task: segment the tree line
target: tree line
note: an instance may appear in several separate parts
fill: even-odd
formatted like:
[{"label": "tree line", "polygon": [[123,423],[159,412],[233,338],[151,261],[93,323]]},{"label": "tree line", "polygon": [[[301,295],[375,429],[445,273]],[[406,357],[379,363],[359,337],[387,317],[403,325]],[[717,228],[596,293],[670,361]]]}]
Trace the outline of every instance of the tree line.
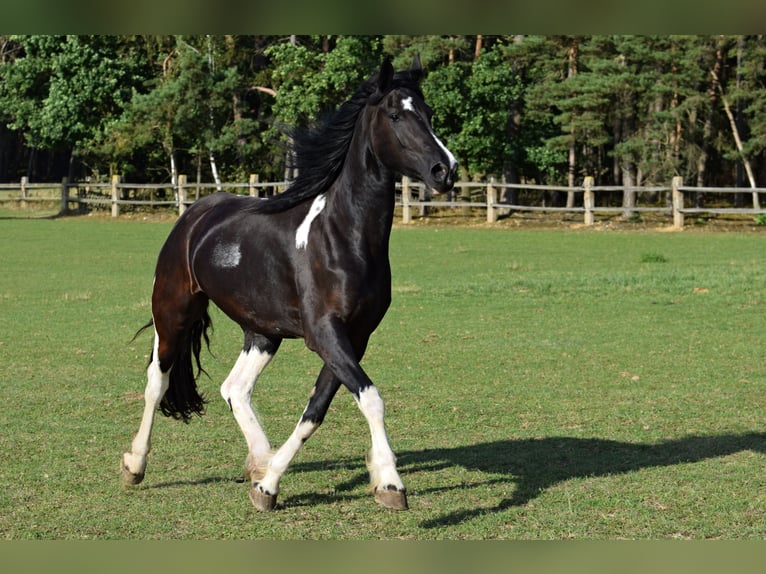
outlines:
[{"label": "tree line", "polygon": [[407,67],[418,53],[426,71],[422,89],[434,112],[433,127],[459,159],[464,178],[493,176],[507,181],[573,185],[589,174],[597,185],[639,186],[668,183],[674,175],[691,185],[757,187],[766,185],[766,36],[646,36],[624,35],[560,36],[221,36],[113,36],[0,36],[0,182],[17,181],[24,174],[34,181],[91,178],[104,181],[114,173],[136,183],[174,181],[180,172],[202,181],[246,181],[249,173],[259,173],[263,181],[289,178],[290,150],[284,127],[314,123],[351,95],[360,82],[376,70],[385,56],[391,55],[397,68]]}]

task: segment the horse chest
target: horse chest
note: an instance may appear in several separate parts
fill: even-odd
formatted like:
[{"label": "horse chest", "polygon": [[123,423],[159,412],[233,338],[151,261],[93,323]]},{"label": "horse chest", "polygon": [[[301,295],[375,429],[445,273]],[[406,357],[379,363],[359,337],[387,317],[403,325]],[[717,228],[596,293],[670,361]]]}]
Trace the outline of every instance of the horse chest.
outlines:
[{"label": "horse chest", "polygon": [[313,308],[319,308],[328,313],[332,313],[345,318],[350,318],[356,315],[371,313],[379,319],[388,307],[390,300],[390,266],[387,258],[382,259],[345,257],[341,260],[335,260],[324,257],[315,257],[303,273],[298,273],[301,300],[310,303]]}]

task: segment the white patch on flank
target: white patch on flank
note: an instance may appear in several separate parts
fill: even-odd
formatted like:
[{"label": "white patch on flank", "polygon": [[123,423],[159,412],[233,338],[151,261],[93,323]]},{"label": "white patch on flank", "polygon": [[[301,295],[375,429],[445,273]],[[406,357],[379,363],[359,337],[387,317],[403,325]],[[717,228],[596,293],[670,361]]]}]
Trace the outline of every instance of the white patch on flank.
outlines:
[{"label": "white patch on flank", "polygon": [[326,200],[324,194],[319,194],[314,200],[305,218],[296,231],[296,249],[302,249],[306,247],[308,241],[308,237],[311,224],[315,218],[319,215],[325,206]]},{"label": "white patch on flank", "polygon": [[409,96],[407,97],[402,99],[401,103],[404,110],[415,112],[414,107],[412,103],[412,98],[413,97]]},{"label": "white patch on flank", "polygon": [[217,265],[222,268],[234,268],[239,265],[241,258],[241,252],[239,244],[218,244],[215,248],[213,254],[214,259]]}]

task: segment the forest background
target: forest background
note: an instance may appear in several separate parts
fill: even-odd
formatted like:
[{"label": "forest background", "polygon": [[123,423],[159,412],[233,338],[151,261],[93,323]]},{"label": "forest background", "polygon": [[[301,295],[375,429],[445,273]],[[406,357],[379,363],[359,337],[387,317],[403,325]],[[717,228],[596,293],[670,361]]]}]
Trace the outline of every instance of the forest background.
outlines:
[{"label": "forest background", "polygon": [[385,55],[391,55],[397,68],[407,68],[418,53],[426,72],[422,88],[434,112],[433,128],[460,160],[463,179],[493,176],[511,182],[576,185],[585,175],[594,176],[596,185],[663,185],[679,174],[690,186],[766,186],[766,35],[651,36],[621,35],[561,36],[327,36],[165,35],[39,36],[0,36],[0,182],[14,182],[26,175],[30,181],[84,180],[105,181],[114,173],[135,184],[173,182],[181,172],[198,181],[246,181],[249,173],[259,173],[261,181],[289,179],[289,142],[283,127],[309,125],[350,97],[360,82],[376,71]]}]

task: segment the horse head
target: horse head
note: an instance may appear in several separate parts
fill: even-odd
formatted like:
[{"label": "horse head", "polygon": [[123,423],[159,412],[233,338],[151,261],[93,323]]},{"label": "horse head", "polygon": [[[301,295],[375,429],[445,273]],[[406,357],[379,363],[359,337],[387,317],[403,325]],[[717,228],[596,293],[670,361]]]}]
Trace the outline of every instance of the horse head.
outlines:
[{"label": "horse head", "polygon": [[419,57],[416,57],[409,71],[395,73],[389,59],[384,61],[377,77],[377,92],[371,99],[372,114],[371,125],[372,149],[377,158],[387,167],[411,178],[419,180],[439,192],[449,191],[455,183],[458,163],[453,155],[434,133],[431,124],[432,111],[425,101],[419,87],[422,71]]}]

